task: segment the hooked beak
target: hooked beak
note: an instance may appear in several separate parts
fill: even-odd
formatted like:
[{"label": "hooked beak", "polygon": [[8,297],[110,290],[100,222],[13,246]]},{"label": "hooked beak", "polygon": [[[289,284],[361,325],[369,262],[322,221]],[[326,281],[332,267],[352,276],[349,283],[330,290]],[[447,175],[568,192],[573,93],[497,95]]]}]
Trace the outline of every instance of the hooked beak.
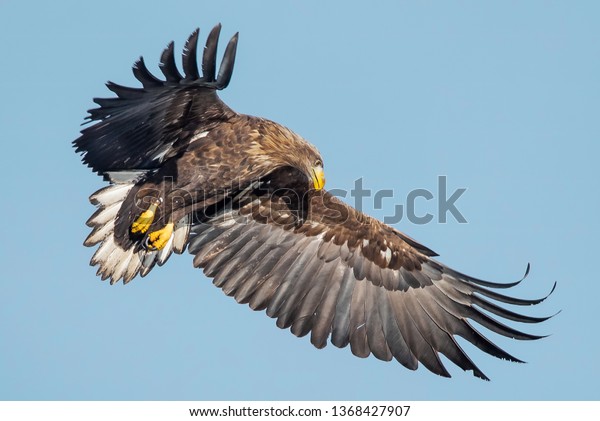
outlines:
[{"label": "hooked beak", "polygon": [[313,184],[314,189],[318,191],[322,190],[324,188],[325,184],[325,180],[324,171],[322,166],[317,166],[319,167],[312,167],[311,172],[311,177]]}]

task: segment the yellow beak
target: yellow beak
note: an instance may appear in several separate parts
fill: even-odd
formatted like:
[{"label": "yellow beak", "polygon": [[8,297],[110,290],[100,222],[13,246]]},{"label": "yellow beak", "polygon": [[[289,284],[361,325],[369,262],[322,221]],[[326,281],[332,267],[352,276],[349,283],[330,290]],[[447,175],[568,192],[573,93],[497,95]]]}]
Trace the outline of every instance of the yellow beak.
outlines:
[{"label": "yellow beak", "polygon": [[315,190],[319,191],[323,189],[325,185],[325,179],[323,167],[319,166],[320,167],[314,167],[312,168],[312,172],[311,179],[312,177],[313,186]]}]

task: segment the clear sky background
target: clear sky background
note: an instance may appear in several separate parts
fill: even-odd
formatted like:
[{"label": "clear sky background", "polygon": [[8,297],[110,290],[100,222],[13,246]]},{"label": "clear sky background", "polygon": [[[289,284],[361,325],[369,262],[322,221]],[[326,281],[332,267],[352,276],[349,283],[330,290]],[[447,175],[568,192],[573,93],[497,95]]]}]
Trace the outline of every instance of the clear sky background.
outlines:
[{"label": "clear sky background", "polygon": [[[597,184],[600,131],[600,2],[575,1],[331,2],[313,1],[164,1],[40,2],[0,0],[0,138],[2,149],[0,320],[0,399],[312,400],[599,399],[600,350],[597,261],[600,201]],[[557,291],[541,306],[524,310],[533,315],[561,314],[540,326],[521,326],[532,333],[552,335],[537,342],[519,342],[489,335],[528,364],[500,361],[465,344],[473,359],[493,381],[484,382],[448,363],[453,379],[440,378],[422,367],[413,373],[397,363],[358,358],[331,345],[322,350],[275,327],[274,321],[225,296],[192,264],[190,255],[173,256],[167,265],[125,286],[102,283],[88,263],[94,251],[81,245],[89,229],[83,224],[94,210],[87,197],[104,184],[83,165],[71,147],[93,98],[113,95],[102,85],[108,80],[138,87],[129,68],[141,54],[158,75],[158,55],[171,39],[179,52],[187,36],[199,25],[202,39],[216,22],[223,22],[222,43],[237,31],[241,32],[232,84],[221,96],[236,111],[267,117],[288,126],[318,146],[325,159],[328,187],[350,189],[357,178],[369,189],[394,189],[395,197],[378,210],[365,201],[364,210],[378,217],[388,216],[413,188],[427,188],[436,194],[438,175],[447,175],[449,190],[468,188],[456,204],[469,223],[448,222],[416,225],[404,219],[395,226],[440,253],[440,260],[461,271],[495,282],[518,280],[531,261],[531,276],[512,293],[530,298],[546,295],[557,280]],[[417,213],[437,213],[434,201],[418,201]]]}]

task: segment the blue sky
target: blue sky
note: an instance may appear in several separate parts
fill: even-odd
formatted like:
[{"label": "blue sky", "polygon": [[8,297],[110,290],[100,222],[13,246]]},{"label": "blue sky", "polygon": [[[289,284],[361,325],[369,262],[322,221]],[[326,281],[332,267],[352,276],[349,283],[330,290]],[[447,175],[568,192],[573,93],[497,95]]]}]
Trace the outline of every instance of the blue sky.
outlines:
[{"label": "blue sky", "polygon": [[[196,2],[54,2],[0,1],[0,34],[4,48],[0,57],[0,137],[3,147],[3,179],[0,301],[0,399],[330,400],[599,399],[599,363],[597,249],[599,200],[597,167],[600,139],[600,4],[591,1],[457,2],[320,2],[316,1]],[[531,333],[552,335],[541,341],[524,343],[490,336],[528,364],[515,364],[497,360],[465,344],[473,359],[493,381],[483,382],[447,363],[453,379],[439,378],[422,367],[414,373],[395,363],[359,359],[330,345],[319,352],[309,343],[275,327],[274,321],[228,298],[192,266],[190,255],[175,256],[163,267],[125,286],[102,283],[88,263],[94,251],[81,245],[89,230],[84,223],[94,209],[86,198],[104,184],[79,162],[70,145],[95,97],[111,96],[103,82],[136,85],[129,67],[141,54],[156,73],[160,51],[172,39],[179,51],[188,35],[199,25],[204,36],[216,22],[223,22],[222,38],[241,32],[233,81],[221,97],[236,111],[267,117],[288,126],[318,146],[325,159],[328,187],[350,189],[359,177],[367,189],[394,189],[394,199],[385,200],[382,210],[365,201],[364,210],[378,217],[389,216],[414,188],[437,189],[438,175],[447,176],[449,190],[468,188],[456,204],[467,221],[416,225],[404,219],[395,226],[440,253],[440,260],[460,271],[499,282],[517,280],[531,261],[531,275],[514,293],[527,298],[545,295],[557,280],[557,290],[543,305],[525,310],[534,315],[561,314],[540,326],[525,326]],[[435,212],[435,202],[418,201],[417,213]]]}]

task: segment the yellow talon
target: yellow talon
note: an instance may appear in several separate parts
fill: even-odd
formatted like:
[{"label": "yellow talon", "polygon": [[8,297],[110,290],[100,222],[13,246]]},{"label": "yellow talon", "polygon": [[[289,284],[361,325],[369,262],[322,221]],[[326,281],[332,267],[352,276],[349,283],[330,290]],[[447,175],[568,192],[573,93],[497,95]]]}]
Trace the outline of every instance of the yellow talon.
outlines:
[{"label": "yellow talon", "polygon": [[171,237],[173,233],[174,223],[169,223],[161,229],[156,231],[151,232],[148,236],[147,243],[147,248],[151,250],[160,250],[165,247],[165,246]]},{"label": "yellow talon", "polygon": [[142,234],[146,233],[152,224],[155,216],[156,210],[160,202],[158,200],[153,203],[150,206],[146,211],[142,212],[140,216],[135,220],[131,226],[131,233],[136,234]]}]

